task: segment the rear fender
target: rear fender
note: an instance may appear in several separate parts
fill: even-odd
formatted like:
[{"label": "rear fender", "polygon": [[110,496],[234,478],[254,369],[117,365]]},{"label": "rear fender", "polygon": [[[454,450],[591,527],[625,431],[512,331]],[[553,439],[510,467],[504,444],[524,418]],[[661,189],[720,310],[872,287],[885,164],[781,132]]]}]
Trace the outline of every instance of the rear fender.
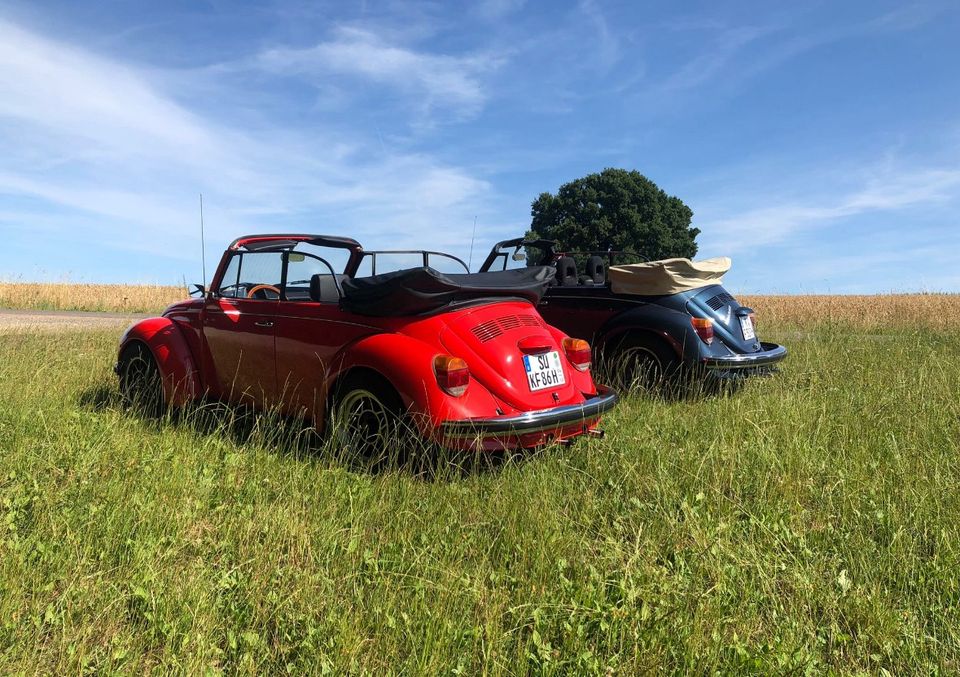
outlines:
[{"label": "rear fender", "polygon": [[130,327],[121,338],[117,359],[134,342],[140,342],[149,349],[161,373],[166,401],[170,406],[181,406],[198,398],[202,392],[200,381],[193,357],[183,334],[173,321],[164,317],[144,319]]},{"label": "rear fender", "polygon": [[342,352],[330,376],[331,392],[334,392],[336,381],[356,369],[369,369],[381,375],[392,385],[422,431],[426,433],[446,420],[496,416],[498,404],[494,397],[478,382],[472,378],[465,394],[460,397],[452,397],[439,388],[433,368],[434,357],[443,354],[443,350],[403,334],[384,333],[365,337]]},{"label": "rear fender", "polygon": [[[580,371],[568,363],[569,368],[567,372],[572,375],[572,381],[575,387],[583,394],[593,395],[597,393],[596,385],[593,378],[592,369],[587,371]],[[561,348],[561,353],[563,352],[562,345],[563,339],[568,338],[568,335],[551,325],[545,325]],[[591,345],[594,362],[596,360],[597,350]],[[563,354],[562,359],[568,359]]]},{"label": "rear fender", "polygon": [[618,343],[632,334],[640,332],[647,336],[655,336],[671,347],[679,359],[688,363],[698,363],[700,356],[702,342],[693,330],[689,313],[675,310],[661,306],[649,304],[620,313],[604,324],[598,332],[596,342],[598,349],[606,349],[615,348]]}]

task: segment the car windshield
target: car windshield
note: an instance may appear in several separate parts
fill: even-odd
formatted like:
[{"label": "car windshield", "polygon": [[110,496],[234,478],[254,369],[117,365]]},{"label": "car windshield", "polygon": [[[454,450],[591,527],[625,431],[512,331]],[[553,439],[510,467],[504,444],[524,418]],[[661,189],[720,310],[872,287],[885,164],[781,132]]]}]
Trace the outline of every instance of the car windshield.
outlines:
[{"label": "car windshield", "polygon": [[469,273],[467,267],[459,258],[443,253],[418,250],[412,251],[375,251],[365,252],[356,273],[355,277],[364,277],[426,266],[445,274],[458,273]]},{"label": "car windshield", "polygon": [[522,244],[517,246],[499,248],[494,259],[489,268],[490,271],[519,269],[521,268],[542,265],[544,259],[548,252],[532,245]]},{"label": "car windshield", "polygon": [[[351,254],[350,249],[335,247],[321,246],[303,242],[299,242],[293,249],[293,252],[302,252],[321,259],[328,263],[335,273],[344,273]],[[322,272],[330,272],[326,270]]]}]

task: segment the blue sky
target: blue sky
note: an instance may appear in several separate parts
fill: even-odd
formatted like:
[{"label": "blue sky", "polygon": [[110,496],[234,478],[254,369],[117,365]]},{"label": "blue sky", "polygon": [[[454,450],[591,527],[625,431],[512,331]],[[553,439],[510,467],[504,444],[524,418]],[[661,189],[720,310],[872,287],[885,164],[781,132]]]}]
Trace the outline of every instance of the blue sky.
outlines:
[{"label": "blue sky", "polygon": [[478,222],[474,262],[497,240],[525,231],[534,197],[573,179],[609,166],[637,169],[693,208],[701,256],[730,255],[735,260],[727,284],[736,291],[815,292],[960,291],[960,77],[960,6],[953,2],[657,3],[488,1],[470,4],[393,2],[322,3],[291,0],[237,4],[212,2],[0,2],[0,278],[120,282],[199,281],[198,193],[204,193],[208,270],[232,237],[251,232],[301,231],[351,235],[369,247],[430,247],[468,256],[474,219]]}]

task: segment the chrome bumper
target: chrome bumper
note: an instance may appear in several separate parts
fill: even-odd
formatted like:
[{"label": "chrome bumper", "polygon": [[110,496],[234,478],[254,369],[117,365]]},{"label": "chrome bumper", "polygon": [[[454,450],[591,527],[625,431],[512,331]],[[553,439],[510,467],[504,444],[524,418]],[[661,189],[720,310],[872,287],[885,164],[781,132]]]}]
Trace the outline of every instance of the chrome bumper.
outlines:
[{"label": "chrome bumper", "polygon": [[520,434],[540,432],[595,419],[612,408],[616,403],[618,398],[616,392],[605,386],[597,386],[597,395],[591,396],[582,404],[560,406],[550,409],[510,416],[445,421],[439,425],[440,434],[445,437],[473,437],[479,435]]},{"label": "chrome bumper", "polygon": [[727,356],[702,358],[701,365],[708,370],[731,370],[756,368],[770,366],[779,362],[785,358],[787,354],[786,348],[777,344],[761,342],[762,350],[756,353],[738,354]]}]

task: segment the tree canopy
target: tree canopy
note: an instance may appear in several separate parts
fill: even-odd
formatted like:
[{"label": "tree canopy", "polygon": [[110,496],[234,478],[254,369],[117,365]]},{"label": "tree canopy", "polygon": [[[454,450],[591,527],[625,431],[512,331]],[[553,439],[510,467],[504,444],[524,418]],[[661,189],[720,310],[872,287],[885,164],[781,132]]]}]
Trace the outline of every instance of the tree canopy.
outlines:
[{"label": "tree canopy", "polygon": [[527,238],[541,238],[559,241],[564,249],[584,251],[626,250],[635,252],[648,260],[676,257],[692,258],[697,252],[696,238],[700,230],[690,227],[693,211],[678,198],[668,195],[650,180],[635,170],[608,168],[599,173],[595,173],[562,185],[556,195],[544,191],[532,204],[532,223]]}]

